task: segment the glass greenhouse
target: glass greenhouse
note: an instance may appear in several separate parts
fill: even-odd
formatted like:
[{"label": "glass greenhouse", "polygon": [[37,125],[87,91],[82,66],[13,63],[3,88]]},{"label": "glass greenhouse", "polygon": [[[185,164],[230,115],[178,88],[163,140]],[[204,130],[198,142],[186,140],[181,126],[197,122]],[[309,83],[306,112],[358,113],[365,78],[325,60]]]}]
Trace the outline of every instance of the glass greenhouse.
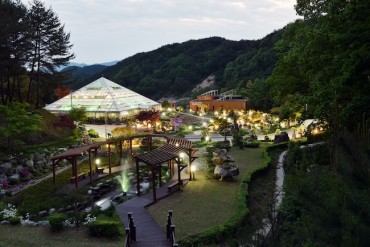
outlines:
[{"label": "glass greenhouse", "polygon": [[103,77],[100,78],[76,91],[46,106],[45,109],[51,111],[52,113],[59,114],[67,113],[74,107],[80,108],[81,107],[85,107],[88,117],[96,119],[102,118],[121,119],[131,115],[137,114],[141,110],[147,110],[151,109],[158,110],[160,109],[160,104],[133,91],[126,88]]}]

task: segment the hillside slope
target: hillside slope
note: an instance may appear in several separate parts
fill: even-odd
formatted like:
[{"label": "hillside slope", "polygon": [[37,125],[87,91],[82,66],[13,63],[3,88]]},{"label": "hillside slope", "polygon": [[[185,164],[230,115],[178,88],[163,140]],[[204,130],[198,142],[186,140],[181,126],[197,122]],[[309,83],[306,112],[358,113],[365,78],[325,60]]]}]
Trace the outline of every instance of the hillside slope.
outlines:
[{"label": "hillside slope", "polygon": [[84,74],[67,82],[67,86],[76,89],[89,83],[103,75],[107,78],[119,84],[146,96],[153,99],[157,99],[166,96],[176,96],[178,97],[190,94],[192,89],[210,75],[215,75],[215,87],[218,89],[227,89],[234,88],[239,84],[257,78],[265,78],[270,75],[277,60],[274,44],[281,36],[281,30],[268,35],[264,39],[249,41],[251,40],[232,41],[218,37],[214,37],[166,45],[150,52],[140,53],[125,59],[115,65],[107,67],[106,69],[97,71],[94,75]]}]

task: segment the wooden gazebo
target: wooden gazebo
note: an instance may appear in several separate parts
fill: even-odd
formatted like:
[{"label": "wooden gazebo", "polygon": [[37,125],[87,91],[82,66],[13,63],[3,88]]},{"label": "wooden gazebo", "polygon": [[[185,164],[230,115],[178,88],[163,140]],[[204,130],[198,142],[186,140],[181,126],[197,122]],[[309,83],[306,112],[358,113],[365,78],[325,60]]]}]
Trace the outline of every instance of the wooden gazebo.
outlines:
[{"label": "wooden gazebo", "polygon": [[[149,134],[147,135],[139,135],[127,137],[123,137],[95,143],[68,150],[62,153],[56,155],[51,158],[53,169],[53,182],[55,186],[56,175],[55,168],[60,161],[65,159],[72,163],[72,180],[74,183],[76,188],[78,188],[78,182],[80,174],[77,173],[77,157],[82,155],[84,153],[88,152],[89,158],[89,165],[90,171],[88,174],[91,183],[93,179],[92,178],[93,171],[92,166],[92,156],[96,157],[99,149],[104,145],[108,145],[108,156],[109,174],[111,174],[111,145],[117,144],[119,154],[121,159],[123,156],[123,144],[125,141],[129,141],[128,153],[132,158],[132,140],[139,138],[145,138],[148,142],[148,152],[146,153],[135,156],[136,160],[137,181],[138,195],[140,195],[139,162],[142,161],[151,168],[153,178],[155,178],[158,167],[162,166],[162,163],[167,162],[170,166],[171,175],[173,172],[173,161],[175,161],[178,166],[178,172],[179,184],[181,184],[180,171],[187,166],[181,166],[180,157],[180,153],[183,152],[189,156],[188,166],[190,172],[192,162],[197,158],[192,155],[197,151],[192,148],[192,142],[182,138],[164,135],[153,135]],[[152,137],[166,138],[167,142],[166,144],[152,151]],[[153,195],[154,201],[156,201],[155,186],[155,179],[153,179]],[[191,171],[189,180],[192,180]],[[160,183],[161,185],[161,178],[159,175]]]},{"label": "wooden gazebo", "polygon": [[[137,193],[140,197],[140,174],[139,163],[140,161],[144,163],[149,166],[151,172],[152,178],[151,178],[153,190],[153,201],[156,202],[156,178],[158,173],[159,182],[160,186],[162,185],[161,174],[161,168],[163,163],[167,162],[170,166],[171,176],[174,169],[172,160],[177,164],[178,180],[178,185],[182,185],[181,172],[185,167],[188,167],[190,176],[189,178],[190,182],[192,179],[191,166],[192,162],[198,157],[192,155],[197,151],[192,148],[192,142],[182,138],[172,137],[167,137],[167,143],[164,145],[152,151],[142,154],[135,156],[136,162],[137,189]],[[182,165],[180,156],[182,152],[189,156],[189,160],[188,165]]]}]

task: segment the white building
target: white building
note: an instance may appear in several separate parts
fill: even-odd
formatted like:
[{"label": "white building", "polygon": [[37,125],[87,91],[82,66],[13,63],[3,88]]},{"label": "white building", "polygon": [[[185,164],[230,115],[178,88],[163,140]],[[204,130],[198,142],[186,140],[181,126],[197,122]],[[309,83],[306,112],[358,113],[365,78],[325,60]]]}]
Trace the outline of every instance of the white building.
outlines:
[{"label": "white building", "polygon": [[105,78],[103,76],[89,84],[56,101],[53,103],[46,106],[45,109],[57,114],[66,114],[73,108],[78,108],[83,107],[87,110],[87,117],[97,119],[102,118],[117,119],[121,119],[128,116],[137,114],[141,110],[150,110],[148,109],[160,110],[160,104],[135,92],[128,89]]}]

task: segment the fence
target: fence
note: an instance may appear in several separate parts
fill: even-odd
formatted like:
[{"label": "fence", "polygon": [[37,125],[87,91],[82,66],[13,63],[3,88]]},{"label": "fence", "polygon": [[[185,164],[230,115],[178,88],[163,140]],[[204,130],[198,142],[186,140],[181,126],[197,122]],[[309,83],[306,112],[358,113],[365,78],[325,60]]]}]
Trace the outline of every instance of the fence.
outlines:
[{"label": "fence", "polygon": [[167,238],[170,242],[172,247],[178,247],[178,244],[176,243],[175,234],[175,224],[174,226],[172,218],[173,214],[173,211],[171,210],[169,210],[167,218],[167,222],[166,226],[167,232]]},{"label": "fence", "polygon": [[135,241],[136,241],[136,226],[133,219],[132,214],[130,211],[128,214],[128,227],[126,228],[125,229],[126,234],[125,247],[130,247],[132,242]]}]

